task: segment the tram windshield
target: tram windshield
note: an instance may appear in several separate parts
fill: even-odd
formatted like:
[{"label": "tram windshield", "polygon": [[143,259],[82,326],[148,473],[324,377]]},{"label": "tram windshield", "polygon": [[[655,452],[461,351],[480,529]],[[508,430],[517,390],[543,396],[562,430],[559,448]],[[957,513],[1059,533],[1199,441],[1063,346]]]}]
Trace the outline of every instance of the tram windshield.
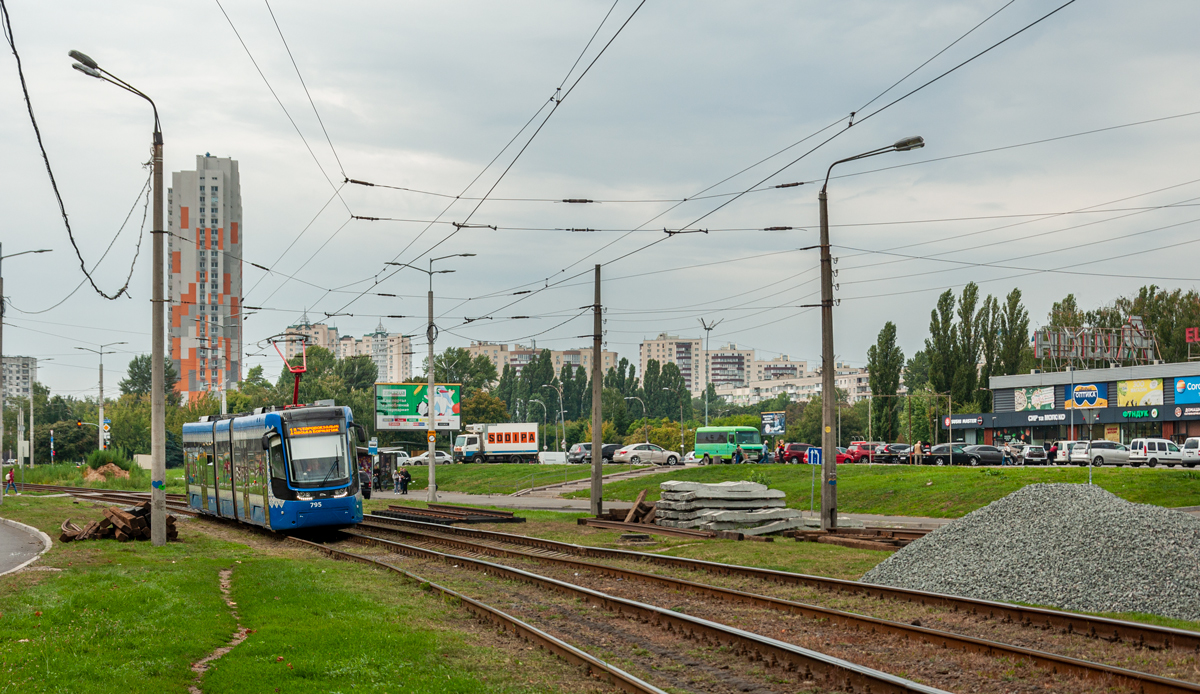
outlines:
[{"label": "tram windshield", "polygon": [[293,483],[303,486],[324,486],[345,481],[350,475],[351,466],[344,437],[340,435],[323,435],[289,438],[290,460]]}]

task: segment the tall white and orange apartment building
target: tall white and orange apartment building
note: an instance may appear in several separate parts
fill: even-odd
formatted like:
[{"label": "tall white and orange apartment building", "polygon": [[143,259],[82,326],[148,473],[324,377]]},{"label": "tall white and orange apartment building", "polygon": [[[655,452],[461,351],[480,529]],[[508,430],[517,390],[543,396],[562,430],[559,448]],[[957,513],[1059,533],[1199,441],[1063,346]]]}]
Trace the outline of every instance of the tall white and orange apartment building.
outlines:
[{"label": "tall white and orange apartment building", "polygon": [[177,389],[186,398],[202,392],[217,392],[228,389],[242,378],[242,211],[238,162],[232,158],[197,155],[195,170],[174,172],[168,193],[169,321],[168,329],[170,357],[180,376]]}]

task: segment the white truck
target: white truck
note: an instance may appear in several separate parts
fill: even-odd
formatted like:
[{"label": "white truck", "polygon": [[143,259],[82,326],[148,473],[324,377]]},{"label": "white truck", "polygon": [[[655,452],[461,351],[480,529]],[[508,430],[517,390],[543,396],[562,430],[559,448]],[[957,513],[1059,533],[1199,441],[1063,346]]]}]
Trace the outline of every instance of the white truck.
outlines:
[{"label": "white truck", "polygon": [[467,431],[456,438],[453,449],[453,461],[467,463],[476,462],[537,463],[539,450],[538,427],[537,423],[505,423],[501,424],[473,424],[467,426]]}]

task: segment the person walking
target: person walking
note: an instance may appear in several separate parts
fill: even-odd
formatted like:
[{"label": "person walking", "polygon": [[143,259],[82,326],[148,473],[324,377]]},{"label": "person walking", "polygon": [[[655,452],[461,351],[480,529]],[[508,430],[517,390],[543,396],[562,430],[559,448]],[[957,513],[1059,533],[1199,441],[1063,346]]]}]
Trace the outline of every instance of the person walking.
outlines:
[{"label": "person walking", "polygon": [[739,443],[735,449],[733,463],[735,464],[739,464],[743,463],[745,459],[744,452],[742,448]]},{"label": "person walking", "polygon": [[408,486],[412,479],[411,475],[407,469],[402,469],[399,474],[400,495],[408,495]]},{"label": "person walking", "polygon": [[395,493],[399,493],[400,489],[400,471],[398,467],[392,471],[393,491]]},{"label": "person walking", "polygon": [[920,465],[924,463],[922,462],[923,456],[923,447],[922,443],[919,439],[913,447],[912,455],[915,456],[914,461],[916,465]]},{"label": "person walking", "polygon": [[5,480],[5,492],[6,494],[11,487],[13,494],[19,495],[15,486],[15,471],[11,467]]}]

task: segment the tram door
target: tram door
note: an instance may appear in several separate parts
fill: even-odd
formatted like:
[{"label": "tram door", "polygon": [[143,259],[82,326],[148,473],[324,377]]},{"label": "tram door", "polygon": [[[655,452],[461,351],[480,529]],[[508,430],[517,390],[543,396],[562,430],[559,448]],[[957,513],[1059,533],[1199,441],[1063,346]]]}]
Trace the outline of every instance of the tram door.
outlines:
[{"label": "tram door", "polygon": [[236,500],[237,486],[235,482],[235,470],[233,466],[231,441],[230,420],[224,420],[217,423],[214,432],[214,456],[217,492],[217,501],[220,515],[237,519]]},{"label": "tram door", "polygon": [[[200,480],[202,509],[220,515],[219,504],[219,494],[217,489],[213,454],[212,434],[211,429],[202,435],[204,440],[197,443],[197,473]],[[210,501],[210,490],[213,496]]]}]

